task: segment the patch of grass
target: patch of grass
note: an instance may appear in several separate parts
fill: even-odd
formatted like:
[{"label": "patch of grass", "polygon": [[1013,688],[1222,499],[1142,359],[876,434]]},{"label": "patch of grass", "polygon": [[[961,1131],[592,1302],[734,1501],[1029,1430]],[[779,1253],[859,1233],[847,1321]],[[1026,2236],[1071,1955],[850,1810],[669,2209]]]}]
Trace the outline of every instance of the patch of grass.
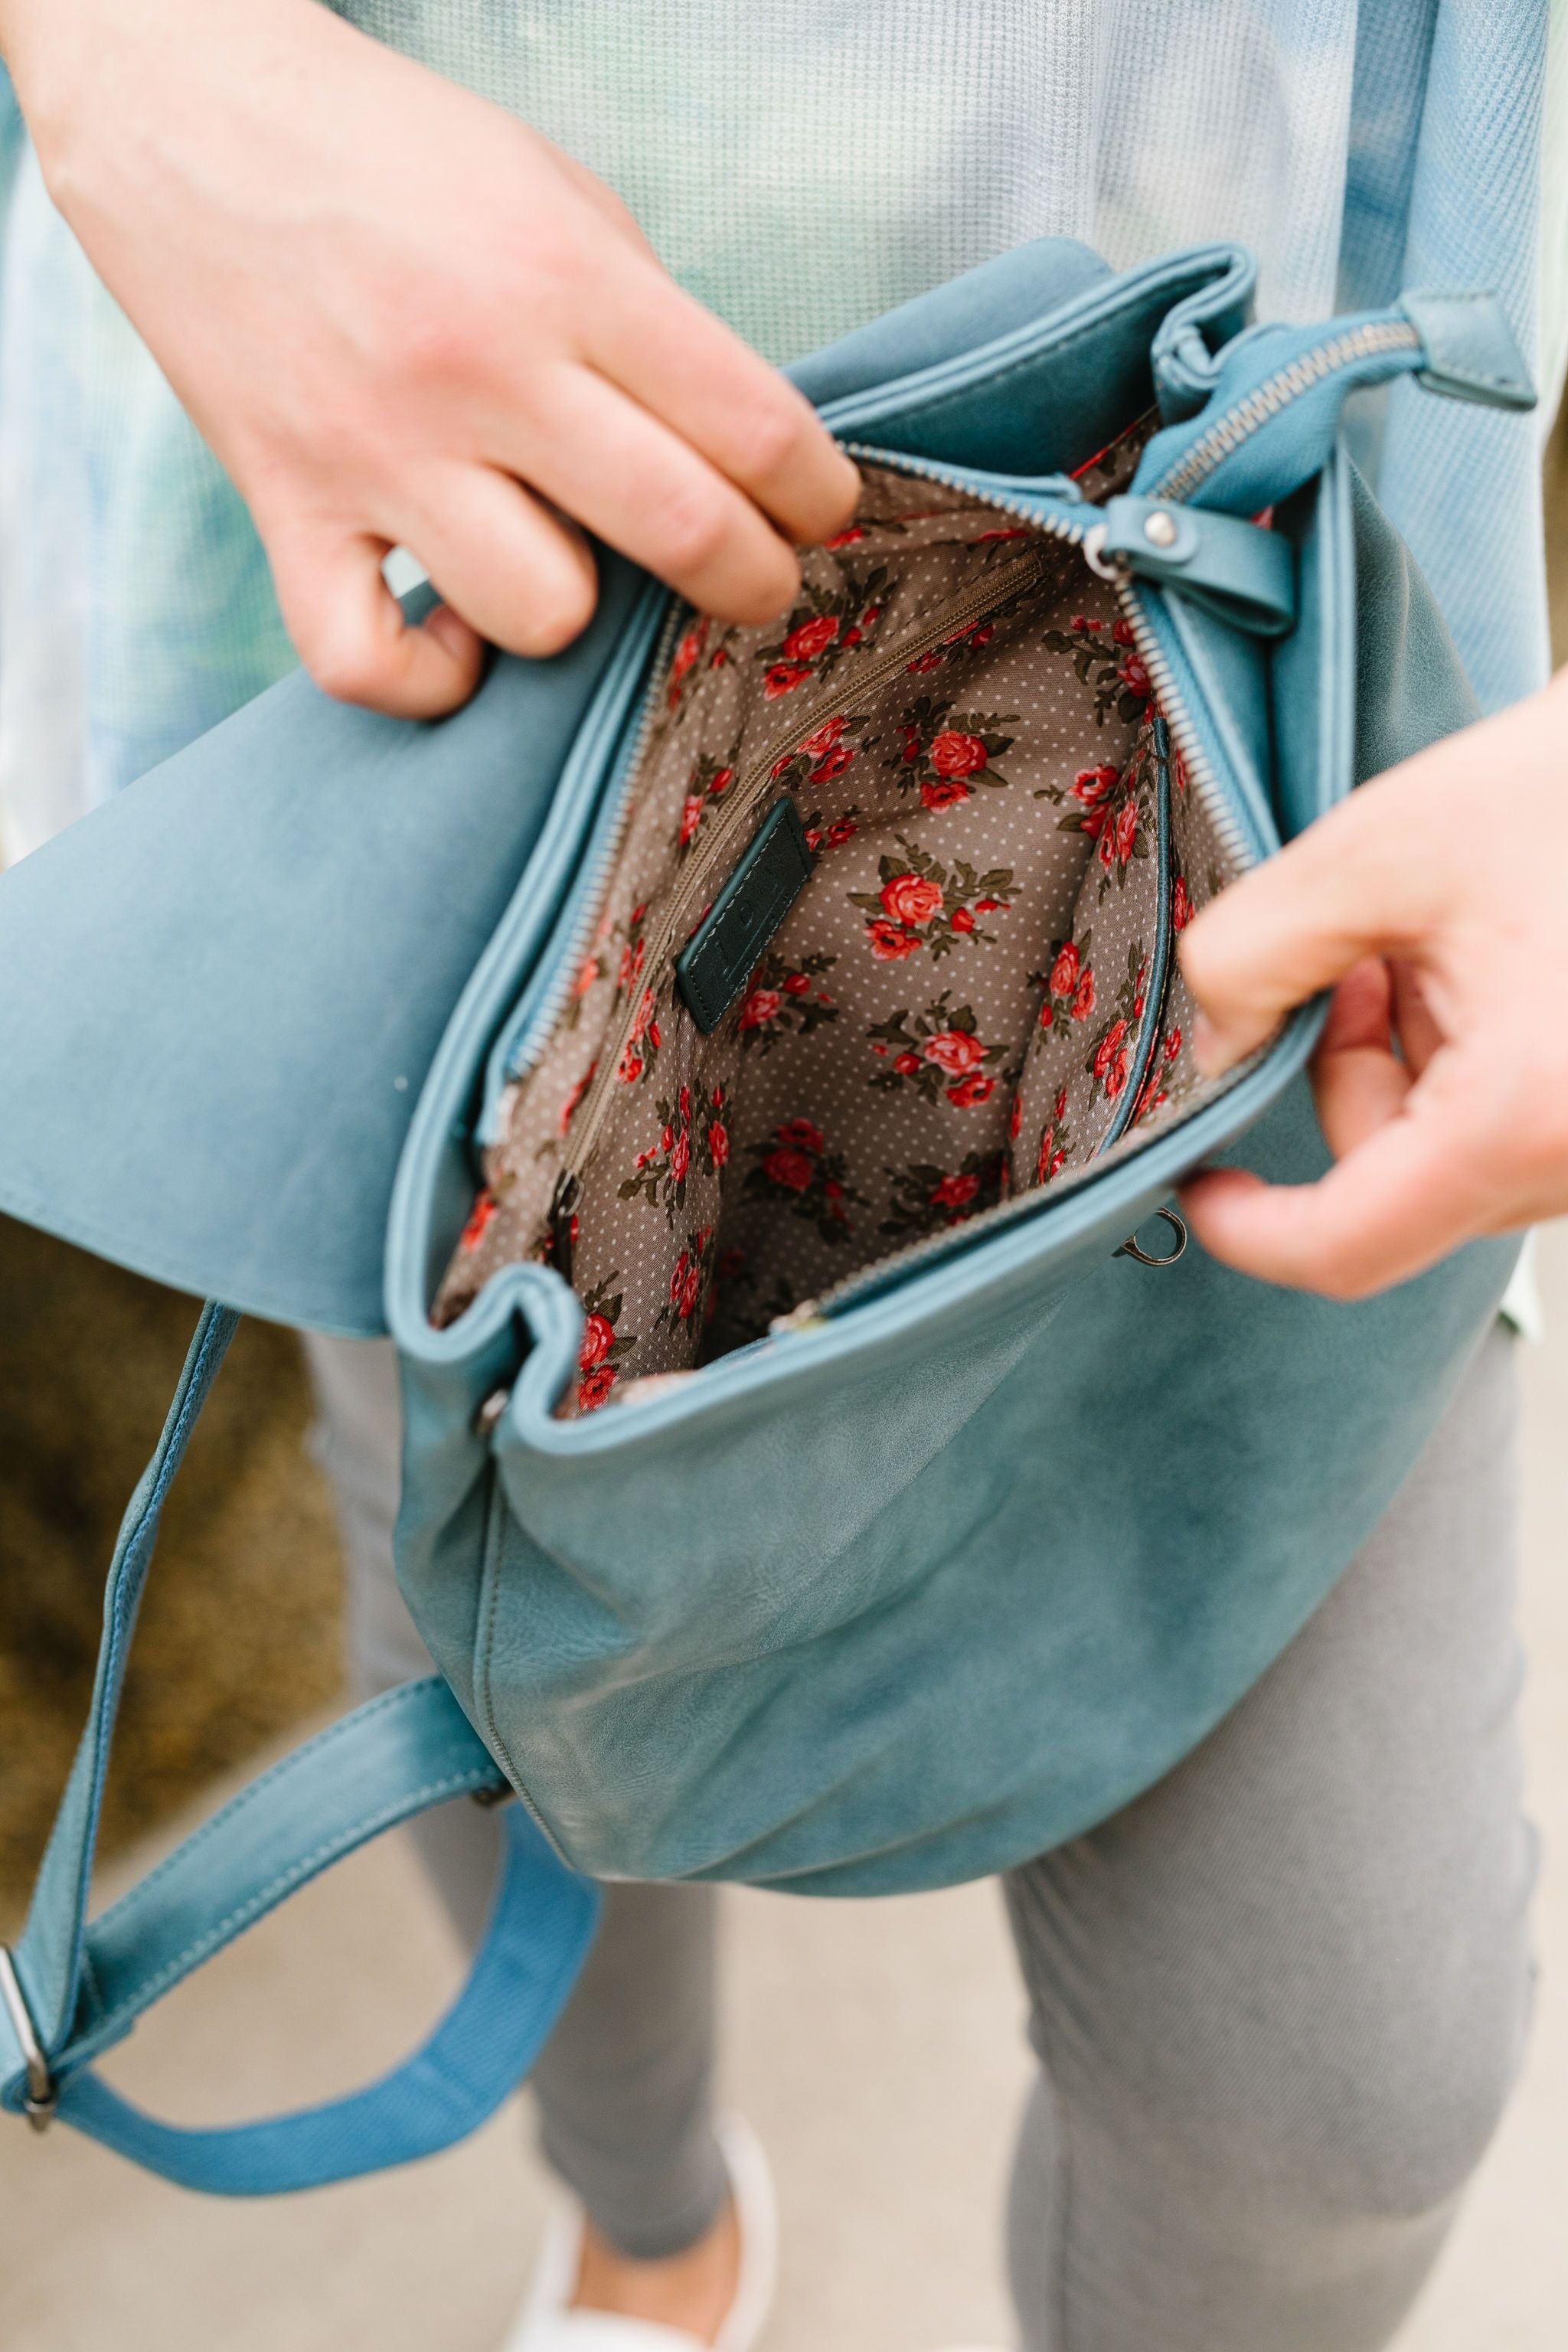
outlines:
[{"label": "patch of grass", "polygon": [[[82,1724],[90,1686],[107,1567],[120,1517],[157,1435],[197,1311],[195,1303],[0,1218],[0,1932],[16,1924]],[[303,1445],[311,1409],[298,1343],[289,1332],[250,1321],[241,1328],[169,1499],[131,1667],[105,1812],[105,1850],[123,1843],[306,1713],[330,1701],[341,1685],[342,1568],[328,1491]]]}]

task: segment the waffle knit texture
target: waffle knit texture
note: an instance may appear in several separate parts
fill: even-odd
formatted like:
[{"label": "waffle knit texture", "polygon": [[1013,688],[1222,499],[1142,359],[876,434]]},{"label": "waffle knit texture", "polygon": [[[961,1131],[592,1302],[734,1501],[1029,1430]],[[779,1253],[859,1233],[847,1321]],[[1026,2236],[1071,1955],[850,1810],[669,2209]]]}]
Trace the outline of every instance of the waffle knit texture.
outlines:
[{"label": "waffle knit texture", "polygon": [[[1261,259],[1260,315],[1311,319],[1423,282],[1499,289],[1531,362],[1540,359],[1542,284],[1560,305],[1563,203],[1552,196],[1551,255],[1541,238],[1548,0],[355,0],[338,3],[363,28],[523,115],[618,189],[678,278],[773,359],[784,361],[1023,239],[1052,232],[1079,236],[1121,268],[1199,238],[1240,236]],[[0,82],[0,856],[15,856],[212,724],[290,665],[262,553],[237,498],[51,207]],[[1401,388],[1384,419],[1379,490],[1432,580],[1484,703],[1496,708],[1540,682],[1547,662],[1537,461],[1541,423],[1459,407]]]}]

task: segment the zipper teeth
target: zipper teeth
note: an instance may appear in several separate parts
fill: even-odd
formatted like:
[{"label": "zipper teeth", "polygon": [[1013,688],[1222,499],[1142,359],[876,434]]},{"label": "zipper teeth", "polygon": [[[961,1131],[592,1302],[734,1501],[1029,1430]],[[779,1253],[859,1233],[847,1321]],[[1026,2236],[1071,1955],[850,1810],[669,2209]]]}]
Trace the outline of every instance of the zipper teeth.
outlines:
[{"label": "zipper teeth", "polygon": [[1420,336],[1408,322],[1368,322],[1332,338],[1294,360],[1259,385],[1205,432],[1176,467],[1157,485],[1154,496],[1173,500],[1187,499],[1246,440],[1284,406],[1340,369],[1357,361],[1389,351],[1420,348]]},{"label": "zipper teeth", "polygon": [[[1149,675],[1188,780],[1215,835],[1233,859],[1244,866],[1253,863],[1252,848],[1228,805],[1205,747],[1193,728],[1167,658],[1148,623],[1137,592],[1124,570],[1119,567],[1110,576],[1119,604],[1133,632],[1136,648]],[[1083,523],[1047,513],[1028,502],[978,489],[957,470],[858,444],[848,444],[847,454],[888,470],[931,479],[973,496],[975,500],[1081,549],[1098,518],[1099,509],[1086,505]]]},{"label": "zipper teeth", "polygon": [[[941,619],[857,673],[854,686],[831,698],[813,713],[807,732],[814,732],[850,709],[901,668],[929,643],[937,642],[994,605],[1027,588],[1043,567],[1041,557],[1024,557],[942,613]],[[755,793],[802,731],[799,726],[758,757],[739,785],[701,854],[682,878],[681,891],[647,961],[657,968],[674,941],[694,897],[742,829]],[[636,989],[602,1055],[590,1098],[583,1104],[573,1124],[572,1149],[563,1166],[563,1187],[581,1175],[597,1140],[607,1104],[613,1097],[613,1075],[637,1018],[638,1001]],[[615,845],[618,849],[652,722],[643,729],[627,776],[628,782]],[[595,880],[595,906],[602,884]]]},{"label": "zipper teeth", "polygon": [[532,1066],[529,1055],[535,1042],[550,1033],[564,1008],[597,919],[600,902],[620,852],[630,815],[632,783],[646,751],[656,719],[657,686],[673,646],[684,608],[678,598],[673,602],[661,625],[652,649],[649,687],[645,693],[616,820],[594,863],[581,913],[570,935],[553,984],[537,1006],[525,1040],[520,1041],[507,1065],[505,1075],[509,1084],[520,1080]]}]

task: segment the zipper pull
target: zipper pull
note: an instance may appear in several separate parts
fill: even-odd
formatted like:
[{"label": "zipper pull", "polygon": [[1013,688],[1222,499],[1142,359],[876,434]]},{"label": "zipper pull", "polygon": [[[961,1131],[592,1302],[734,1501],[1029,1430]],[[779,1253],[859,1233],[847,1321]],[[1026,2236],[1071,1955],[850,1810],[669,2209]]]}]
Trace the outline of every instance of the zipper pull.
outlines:
[{"label": "zipper pull", "polygon": [[547,1260],[570,1286],[573,1276],[574,1213],[582,1192],[580,1180],[570,1171],[563,1171],[554,1188],[549,1209],[550,1247]]}]

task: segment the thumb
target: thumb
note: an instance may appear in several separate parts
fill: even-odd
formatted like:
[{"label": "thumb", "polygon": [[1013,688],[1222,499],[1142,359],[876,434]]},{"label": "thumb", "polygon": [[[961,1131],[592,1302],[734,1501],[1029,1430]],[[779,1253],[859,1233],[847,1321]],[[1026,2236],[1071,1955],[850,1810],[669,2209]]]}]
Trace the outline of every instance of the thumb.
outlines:
[{"label": "thumb", "polygon": [[1357,793],[1279,854],[1229,887],[1195,918],[1178,944],[1182,970],[1200,1010],[1194,1051],[1205,1075],[1217,1076],[1267,1041],[1287,1013],[1338,982],[1367,957],[1411,956],[1435,920],[1438,879],[1414,828],[1415,797],[1429,806],[1426,755]]},{"label": "thumb", "polygon": [[484,656],[483,643],[472,627],[447,604],[437,605],[419,625],[410,625],[381,572],[386,546],[363,534],[299,536],[271,550],[275,583],[288,631],[306,669],[328,695],[405,719],[434,719],[467,702],[479,682]]}]

